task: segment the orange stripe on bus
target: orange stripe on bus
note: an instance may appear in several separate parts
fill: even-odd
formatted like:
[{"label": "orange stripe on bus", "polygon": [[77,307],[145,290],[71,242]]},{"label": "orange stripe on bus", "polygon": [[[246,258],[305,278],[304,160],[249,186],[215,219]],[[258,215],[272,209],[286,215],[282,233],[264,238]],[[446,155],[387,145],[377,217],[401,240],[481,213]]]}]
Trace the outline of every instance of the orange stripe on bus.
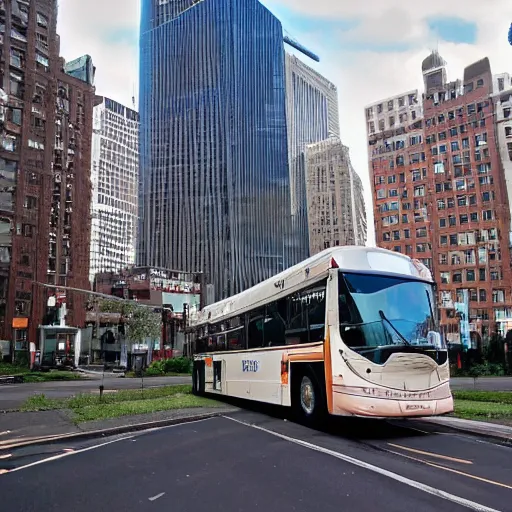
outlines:
[{"label": "orange stripe on bus", "polygon": [[289,354],[289,362],[312,362],[323,361],[325,355],[321,352],[317,352],[315,353],[312,352],[308,353]]}]

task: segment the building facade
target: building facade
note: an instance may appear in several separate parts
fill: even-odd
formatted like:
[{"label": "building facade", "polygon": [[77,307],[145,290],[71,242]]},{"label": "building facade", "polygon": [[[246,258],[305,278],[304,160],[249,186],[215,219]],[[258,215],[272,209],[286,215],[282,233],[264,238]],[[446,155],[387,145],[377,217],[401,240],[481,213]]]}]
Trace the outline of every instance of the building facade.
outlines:
[{"label": "building facade", "polygon": [[332,137],[324,141],[314,144],[308,145],[306,149],[306,181],[309,233],[309,253],[313,255],[329,247],[348,245],[365,245],[367,236],[367,226],[362,184],[361,180],[355,171],[350,160],[348,147],[344,146],[338,137]]},{"label": "building facade", "polygon": [[336,86],[320,74],[304,63],[296,55],[286,54],[286,67],[287,127],[291,196],[292,222],[297,248],[297,257],[300,261],[309,257],[309,248],[310,244],[308,226],[308,212],[306,186],[305,159],[306,145],[326,140],[329,136],[339,136],[339,115],[337,91]]},{"label": "building facade", "polygon": [[[439,284],[439,300],[441,323],[448,342],[461,343],[468,346],[500,328],[500,319],[508,312],[512,299],[509,241],[510,211],[502,160],[496,135],[496,113],[493,98],[493,79],[488,58],[465,67],[463,79],[448,83],[446,76],[446,64],[436,51],[422,62],[425,92],[421,104],[406,109],[417,113],[413,125],[409,120],[396,128],[396,106],[403,109],[408,95],[399,95],[366,108],[371,176],[373,188],[376,236],[380,246],[407,254],[421,260],[431,268]],[[460,318],[465,310],[468,318]],[[466,320],[468,324],[467,333],[464,325]]]},{"label": "building facade", "polygon": [[258,0],[189,0],[177,1],[144,0],[142,7],[140,51],[140,224],[138,243],[138,265],[205,272],[214,287],[215,299],[226,297],[249,287],[294,263],[291,237],[290,192],[287,151],[284,48],[281,23]]},{"label": "building facade", "polygon": [[[0,199],[0,335],[5,341],[0,349],[3,353],[13,348],[26,353],[29,341],[38,344],[37,327],[44,324],[48,297],[57,293],[43,285],[88,288],[90,223],[89,218],[91,137],[94,90],[92,85],[64,73],[64,61],[59,56],[59,41],[56,31],[58,3],[54,0],[38,0],[30,3],[0,1],[0,24],[8,29],[0,34],[1,68],[3,88],[0,95],[1,114],[0,177],[2,183]],[[84,323],[83,297],[67,295],[66,299],[68,310],[67,323],[78,326]]]},{"label": "building facade", "polygon": [[91,173],[92,189],[91,217],[92,221],[90,260],[90,282],[94,282],[95,273],[117,271],[135,263],[138,214],[139,118],[138,113],[108,98],[101,97],[99,104],[94,107],[92,151],[92,169]]}]

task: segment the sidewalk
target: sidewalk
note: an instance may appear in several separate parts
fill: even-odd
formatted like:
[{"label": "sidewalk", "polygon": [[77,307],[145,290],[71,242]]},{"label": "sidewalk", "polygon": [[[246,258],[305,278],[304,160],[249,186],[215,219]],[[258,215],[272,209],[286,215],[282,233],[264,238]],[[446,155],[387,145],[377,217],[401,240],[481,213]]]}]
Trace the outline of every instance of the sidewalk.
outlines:
[{"label": "sidewalk", "polygon": [[512,427],[500,424],[469,420],[446,416],[447,417],[423,418],[421,421],[446,427],[458,431],[473,435],[485,437],[512,443]]}]

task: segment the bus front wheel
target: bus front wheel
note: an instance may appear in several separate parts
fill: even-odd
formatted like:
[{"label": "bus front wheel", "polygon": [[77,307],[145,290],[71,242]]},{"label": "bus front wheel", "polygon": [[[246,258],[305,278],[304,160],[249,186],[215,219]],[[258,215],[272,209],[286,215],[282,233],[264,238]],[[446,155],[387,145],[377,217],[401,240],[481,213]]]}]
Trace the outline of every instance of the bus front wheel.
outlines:
[{"label": "bus front wheel", "polygon": [[298,420],[307,424],[315,424],[324,418],[326,408],[324,395],[319,384],[314,372],[310,370],[306,370],[300,374],[298,379],[296,379],[293,388],[294,395],[292,398],[294,410]]}]

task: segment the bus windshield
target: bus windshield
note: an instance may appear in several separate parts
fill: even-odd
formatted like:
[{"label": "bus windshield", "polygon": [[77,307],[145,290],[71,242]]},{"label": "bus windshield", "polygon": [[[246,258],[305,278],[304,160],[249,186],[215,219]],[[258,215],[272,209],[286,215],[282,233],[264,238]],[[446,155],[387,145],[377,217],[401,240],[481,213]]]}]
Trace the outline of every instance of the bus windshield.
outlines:
[{"label": "bus windshield", "polygon": [[339,307],[341,335],[346,345],[362,354],[366,352],[395,346],[433,348],[439,350],[445,348],[440,338],[435,313],[435,305],[432,285],[422,281],[392,276],[349,273],[340,272],[339,281]]}]

